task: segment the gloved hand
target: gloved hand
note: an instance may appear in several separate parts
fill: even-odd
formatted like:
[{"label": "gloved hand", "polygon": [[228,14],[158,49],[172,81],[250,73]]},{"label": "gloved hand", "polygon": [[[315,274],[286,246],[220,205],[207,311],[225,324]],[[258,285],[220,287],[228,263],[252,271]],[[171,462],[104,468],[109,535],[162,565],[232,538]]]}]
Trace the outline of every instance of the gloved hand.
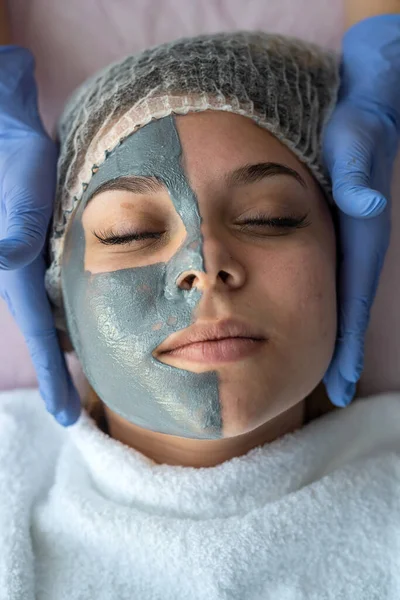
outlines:
[{"label": "gloved hand", "polygon": [[[44,286],[45,263],[44,247],[48,225],[52,215],[56,180],[57,148],[47,135],[38,114],[36,85],[34,78],[34,59],[29,51],[17,46],[2,46],[0,50],[0,296],[4,298],[25,338],[37,376],[40,390],[48,411],[53,414],[62,425],[69,425],[76,421],[80,413],[80,400],[67,369],[64,356],[60,349],[50,306]],[[3,338],[0,343],[7,343]]]},{"label": "gloved hand", "polygon": [[393,165],[400,139],[400,14],[371,17],[358,23],[348,30],[343,39],[342,48],[341,81],[337,105],[325,129],[323,139],[323,158],[332,179],[334,200],[339,208],[340,241],[342,253],[339,288],[339,330],[334,356],[324,378],[326,389],[331,402],[337,406],[346,406],[353,398],[357,381],[362,373],[364,358],[364,337],[390,237],[390,188]]}]

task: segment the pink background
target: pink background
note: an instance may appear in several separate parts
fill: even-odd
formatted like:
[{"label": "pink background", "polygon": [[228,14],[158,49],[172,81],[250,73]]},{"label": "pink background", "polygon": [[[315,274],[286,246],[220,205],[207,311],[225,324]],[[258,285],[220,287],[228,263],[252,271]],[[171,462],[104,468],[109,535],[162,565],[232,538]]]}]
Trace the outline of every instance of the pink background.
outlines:
[{"label": "pink background", "polygon": [[[116,59],[149,46],[184,36],[224,30],[259,29],[299,36],[334,49],[339,49],[343,28],[342,3],[338,0],[213,0],[67,0],[15,0],[9,2],[15,42],[28,47],[36,57],[40,107],[46,127],[51,131],[69,93],[92,73]],[[360,387],[361,395],[382,391],[400,389],[400,267],[400,155],[395,170],[397,174],[393,183],[393,234],[378,292],[367,337],[365,368]],[[0,389],[37,385],[25,343],[4,304],[0,299]],[[82,380],[76,361],[70,358],[75,376]]]}]

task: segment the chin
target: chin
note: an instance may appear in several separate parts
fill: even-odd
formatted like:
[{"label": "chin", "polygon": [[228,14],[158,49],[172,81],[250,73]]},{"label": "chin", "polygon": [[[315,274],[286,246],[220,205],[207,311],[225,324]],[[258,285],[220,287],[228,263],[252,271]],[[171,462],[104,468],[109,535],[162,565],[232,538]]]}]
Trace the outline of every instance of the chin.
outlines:
[{"label": "chin", "polygon": [[269,418],[268,413],[268,404],[264,398],[250,397],[248,391],[243,390],[243,394],[237,392],[231,395],[225,386],[222,386],[220,397],[223,428],[223,437],[231,437],[245,434],[257,428]]}]

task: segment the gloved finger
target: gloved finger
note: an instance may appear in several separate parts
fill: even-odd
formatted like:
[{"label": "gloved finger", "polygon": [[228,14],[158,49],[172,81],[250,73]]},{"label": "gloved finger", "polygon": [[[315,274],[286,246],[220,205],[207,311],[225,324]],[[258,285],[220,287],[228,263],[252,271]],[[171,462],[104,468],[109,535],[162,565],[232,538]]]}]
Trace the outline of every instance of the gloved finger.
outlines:
[{"label": "gloved finger", "polygon": [[71,406],[76,408],[80,401],[77,392],[71,383],[64,356],[59,345],[53,316],[44,285],[45,264],[43,260],[38,259],[28,266],[15,272],[2,273],[2,280],[4,287],[3,296],[26,341],[38,379],[39,389],[44,400],[48,411],[54,414]]},{"label": "gloved finger", "polygon": [[333,361],[327,371],[323,379],[324,384],[329,398],[333,405],[340,407],[348,406],[351,402],[356,391],[356,384],[345,379],[338,368],[336,363]]},{"label": "gloved finger", "polygon": [[26,336],[26,341],[38,379],[39,389],[48,411],[57,417],[62,412],[61,418],[65,420],[67,415],[69,421],[75,422],[80,413],[80,399],[67,368],[65,358],[61,352],[55,330],[51,330],[34,336]]},{"label": "gloved finger", "polygon": [[335,202],[342,211],[348,215],[354,217],[372,218],[377,216],[382,213],[387,204],[387,200],[383,194],[377,190],[371,188],[371,157],[359,151],[355,148],[356,144],[354,141],[353,145],[343,158],[336,160],[332,167],[331,173],[333,184],[332,192]]},{"label": "gloved finger", "polygon": [[20,217],[18,228],[18,233],[10,236],[0,241],[0,269],[7,270],[13,270],[22,268],[28,265],[36,259],[42,250],[45,240],[46,233],[42,231],[29,230],[29,214],[25,217]]},{"label": "gloved finger", "polygon": [[387,204],[387,199],[380,192],[369,187],[357,186],[351,178],[349,174],[349,181],[345,183],[334,186],[333,193],[334,199],[340,208],[350,216],[365,218],[372,218],[382,213]]},{"label": "gloved finger", "polygon": [[343,252],[343,258],[340,267],[339,294],[339,329],[338,342],[340,350],[337,360],[339,370],[348,381],[355,382],[359,379],[363,368],[364,346],[365,334],[369,323],[371,308],[376,295],[378,284],[390,238],[390,211],[388,206],[381,215],[371,220],[354,219],[345,215],[340,215],[340,224]]},{"label": "gloved finger", "polygon": [[48,227],[54,208],[54,197],[56,181],[57,147],[49,138],[32,134],[28,139],[18,140],[18,145],[15,140],[10,140],[7,146],[7,151],[0,152],[1,159],[0,238],[0,267],[7,270],[21,268],[31,263],[39,254],[45,242]]},{"label": "gloved finger", "polygon": [[[337,367],[345,379],[349,382],[355,383],[360,379],[364,364],[364,346],[365,334],[368,326],[372,301],[365,298],[355,298],[343,303],[341,307],[341,332],[337,341],[338,350],[336,359]],[[371,292],[373,287],[371,283]]]},{"label": "gloved finger", "polygon": [[352,391],[360,377],[364,366],[364,340],[370,317],[370,312],[377,290],[379,279],[390,238],[390,207],[388,206],[376,219],[355,219],[342,213],[339,216],[339,225],[342,244],[342,261],[340,265],[339,293],[338,297],[339,305],[338,326],[339,330],[334,355],[325,378],[328,394],[335,405],[342,406],[346,400],[351,401]]},{"label": "gloved finger", "polygon": [[68,380],[68,402],[66,406],[57,413],[55,415],[56,420],[62,425],[66,427],[73,425],[78,419],[81,413],[81,402],[79,397],[77,393],[71,376],[66,365],[65,367],[66,371]]}]

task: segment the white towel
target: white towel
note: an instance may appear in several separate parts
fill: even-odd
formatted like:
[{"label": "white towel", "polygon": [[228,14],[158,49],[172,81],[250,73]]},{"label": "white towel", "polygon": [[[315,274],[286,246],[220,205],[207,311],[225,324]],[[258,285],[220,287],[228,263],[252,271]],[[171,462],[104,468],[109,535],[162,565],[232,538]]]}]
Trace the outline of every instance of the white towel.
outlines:
[{"label": "white towel", "polygon": [[353,401],[349,407],[328,414],[279,439],[214,467],[199,469],[156,464],[138,452],[102,433],[84,411],[76,424],[65,430],[48,415],[37,390],[19,390],[0,394],[0,598],[6,600],[183,600],[269,600],[369,600],[400,599],[400,394],[391,393]]}]

